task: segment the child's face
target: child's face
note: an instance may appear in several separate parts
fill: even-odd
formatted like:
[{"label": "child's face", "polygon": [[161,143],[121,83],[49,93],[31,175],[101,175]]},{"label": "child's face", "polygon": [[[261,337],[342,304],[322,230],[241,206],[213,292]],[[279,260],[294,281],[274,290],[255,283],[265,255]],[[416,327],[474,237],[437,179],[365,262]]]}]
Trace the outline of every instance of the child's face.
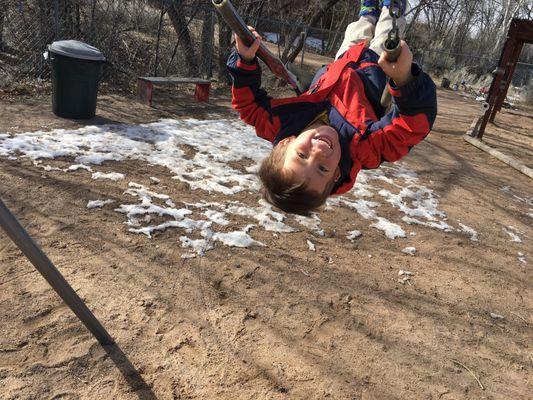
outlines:
[{"label": "child's face", "polygon": [[315,191],[321,193],[324,191],[328,183],[340,176],[340,170],[338,166],[341,155],[341,150],[337,132],[332,127],[325,125],[316,125],[301,133],[296,137],[290,137],[283,140],[287,141],[283,169],[284,172],[291,172],[297,180],[306,182],[309,190]]}]

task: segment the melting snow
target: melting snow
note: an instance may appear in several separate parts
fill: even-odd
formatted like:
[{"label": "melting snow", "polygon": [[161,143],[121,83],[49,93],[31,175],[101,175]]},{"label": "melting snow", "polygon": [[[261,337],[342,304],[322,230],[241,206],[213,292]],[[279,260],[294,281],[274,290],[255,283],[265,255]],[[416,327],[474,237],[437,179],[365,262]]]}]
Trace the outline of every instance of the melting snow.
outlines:
[{"label": "melting snow", "polygon": [[414,247],[406,247],[401,251],[404,253],[411,256],[415,255],[416,251],[416,248]]},{"label": "melting snow", "polygon": [[354,240],[362,235],[362,232],[358,230],[354,230],[349,232],[348,232],[347,236],[346,236],[348,240],[352,241],[353,242]]},{"label": "melting snow", "polygon": [[116,173],[114,172],[108,173],[96,172],[92,174],[92,179],[109,179],[114,181],[118,181],[119,180],[124,179],[124,174],[120,173]]},{"label": "melting snow", "polygon": [[[261,161],[271,148],[269,143],[256,137],[252,128],[235,119],[222,119],[216,118],[205,120],[190,119],[178,120],[165,119],[151,124],[90,126],[74,130],[58,129],[47,132],[41,131],[12,135],[0,133],[0,156],[33,160],[40,167],[54,173],[91,173],[93,179],[112,179],[132,200],[115,208],[117,212],[125,214],[128,231],[152,237],[154,233],[172,228],[179,229],[179,242],[188,251],[183,257],[202,255],[216,244],[241,247],[265,245],[250,236],[250,229],[263,229],[274,234],[300,231],[304,229],[323,237],[322,221],[317,213],[308,217],[292,216],[276,211],[261,199],[255,205],[236,201],[218,201],[220,195],[233,195],[242,191],[258,193],[259,184],[255,174]],[[361,171],[354,188],[348,194],[328,199],[323,215],[337,208],[355,211],[352,219],[357,221],[357,215],[369,221],[370,226],[381,231],[390,239],[407,236],[402,223],[415,224],[447,231],[456,229],[447,223],[446,213],[438,209],[438,196],[430,189],[420,184],[418,176],[403,163],[383,164],[380,169]],[[124,175],[118,172],[98,171],[103,162],[133,160],[150,165],[165,167],[175,179],[187,183],[192,190],[198,189],[210,193],[205,196],[206,201],[188,204],[163,193],[157,193],[138,183],[131,182],[125,188]],[[43,160],[51,160],[57,157],[71,157],[74,164],[65,169],[42,164]],[[399,211],[392,221],[384,217],[385,202]],[[477,240],[477,232],[461,224],[461,229],[470,234],[473,240]],[[349,231],[346,240],[353,240],[361,235],[361,231]],[[236,170],[233,164],[245,159],[247,167]],[[152,184],[158,184],[161,179],[146,175]],[[344,221],[339,221],[339,229],[343,228]],[[95,208],[100,203],[91,203]]]},{"label": "melting snow", "polygon": [[89,201],[87,204],[87,208],[89,209],[100,208],[108,204],[114,203],[115,201],[111,199],[107,199],[105,200],[99,200]]},{"label": "melting snow", "polygon": [[512,226],[510,226],[506,228],[502,228],[504,232],[506,232],[509,236],[511,240],[511,242],[522,243],[522,241],[520,237],[519,238],[518,233],[520,233],[517,229]]},{"label": "melting snow", "polygon": [[457,230],[460,231],[461,231],[469,235],[470,235],[470,240],[475,242],[479,241],[478,237],[478,233],[472,228],[468,226],[461,223],[459,223],[460,229]]}]

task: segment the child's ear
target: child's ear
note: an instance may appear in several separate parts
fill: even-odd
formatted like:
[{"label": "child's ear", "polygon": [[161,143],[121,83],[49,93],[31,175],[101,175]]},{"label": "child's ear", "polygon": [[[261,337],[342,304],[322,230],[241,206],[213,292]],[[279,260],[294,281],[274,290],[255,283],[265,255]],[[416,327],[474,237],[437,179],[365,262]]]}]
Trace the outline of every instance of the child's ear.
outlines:
[{"label": "child's ear", "polygon": [[294,136],[290,136],[288,137],[283,139],[277,144],[283,144],[283,145],[287,144],[294,139]]},{"label": "child's ear", "polygon": [[335,182],[337,182],[340,178],[341,176],[340,167],[336,166],[338,167],[336,168],[334,178]]}]

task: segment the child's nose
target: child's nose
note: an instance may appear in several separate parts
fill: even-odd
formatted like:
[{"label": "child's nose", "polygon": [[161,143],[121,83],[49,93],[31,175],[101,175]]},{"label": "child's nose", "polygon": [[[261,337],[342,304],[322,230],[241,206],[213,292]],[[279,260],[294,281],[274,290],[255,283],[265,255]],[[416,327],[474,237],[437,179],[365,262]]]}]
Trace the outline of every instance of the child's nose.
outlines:
[{"label": "child's nose", "polygon": [[321,147],[317,146],[313,146],[311,152],[314,159],[317,159],[317,161],[321,161],[321,160],[325,159],[326,155]]}]

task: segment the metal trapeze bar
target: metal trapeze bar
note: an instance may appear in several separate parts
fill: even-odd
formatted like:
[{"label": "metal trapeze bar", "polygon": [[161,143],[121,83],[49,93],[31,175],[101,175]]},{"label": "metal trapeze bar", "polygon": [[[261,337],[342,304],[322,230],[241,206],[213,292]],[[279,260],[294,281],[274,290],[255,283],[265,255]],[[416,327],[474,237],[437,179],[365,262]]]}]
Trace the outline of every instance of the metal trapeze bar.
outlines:
[{"label": "metal trapeze bar", "polygon": [[112,338],[61,274],[18,221],[0,198],[0,225],[9,237],[17,246],[40,273],[98,341],[101,345],[110,345],[115,342]]}]

